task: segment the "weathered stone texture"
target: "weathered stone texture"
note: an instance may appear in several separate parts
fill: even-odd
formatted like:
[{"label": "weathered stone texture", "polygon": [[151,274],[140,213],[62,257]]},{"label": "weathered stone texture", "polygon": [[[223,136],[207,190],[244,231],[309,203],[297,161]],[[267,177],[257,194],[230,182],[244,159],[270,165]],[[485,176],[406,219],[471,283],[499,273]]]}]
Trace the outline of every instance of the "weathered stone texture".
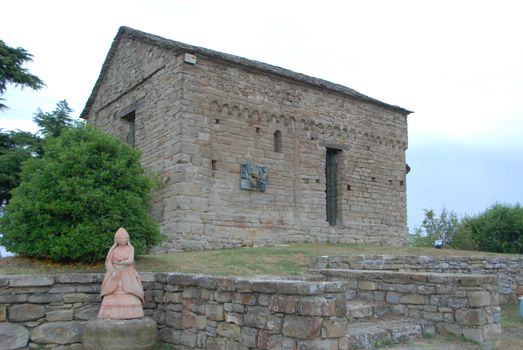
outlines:
[{"label": "weathered stone texture", "polygon": [[29,332],[24,326],[14,323],[2,322],[0,325],[0,349],[10,350],[14,349],[18,349],[27,346],[29,338]]},{"label": "weathered stone texture", "polygon": [[32,330],[30,338],[32,342],[47,344],[64,344],[77,343],[82,341],[82,335],[85,322],[79,321],[72,321],[70,322],[50,322],[44,323]]},{"label": "weathered stone texture", "polygon": [[100,308],[100,304],[97,304],[93,305],[87,305],[76,308],[74,312],[74,317],[75,319],[84,320],[88,320],[96,318],[99,312]]},{"label": "weathered stone texture", "polygon": [[46,321],[50,322],[63,321],[69,321],[73,320],[73,316],[74,312],[72,309],[57,309],[59,310],[55,310],[47,312],[46,317]]},{"label": "weathered stone texture", "polygon": [[[330,257],[316,260],[316,265],[334,267],[336,269],[326,269],[314,270],[328,280],[348,280],[356,282],[356,297],[367,302],[349,301],[347,305],[347,317],[349,321],[389,313],[401,315],[413,320],[420,320],[424,329],[444,335],[450,334],[469,337],[484,345],[493,341],[500,328],[500,319],[495,276],[452,273],[407,272],[384,270],[364,270],[363,260],[370,261],[370,265],[374,265],[375,257]],[[391,330],[391,339],[397,339],[406,332],[414,335],[422,332],[419,324],[414,328],[397,329]],[[349,336],[353,344],[369,339],[366,335],[362,337],[354,334]],[[348,262],[358,264],[359,270],[339,269]],[[394,257],[382,257],[385,267]],[[395,260],[401,260],[400,256]],[[351,329],[349,322],[349,334]]]},{"label": "weathered stone texture", "polygon": [[31,304],[21,304],[19,305],[14,305],[8,308],[8,320],[14,322],[21,322],[25,321],[36,320],[45,316],[46,312],[45,307],[41,305]]},{"label": "weathered stone texture", "polygon": [[143,319],[121,320],[106,320],[98,319],[87,322],[83,334],[83,349],[88,350],[151,350],[157,342],[158,336],[157,324],[150,318]]},{"label": "weathered stone texture", "polygon": [[286,336],[302,339],[306,339],[315,338],[319,337],[321,329],[322,322],[322,318],[316,317],[289,316],[288,316],[284,318],[283,327],[283,334]]},{"label": "weathered stone texture", "polygon": [[8,320],[7,319],[7,310],[6,305],[0,305],[0,322]]},{"label": "weathered stone texture", "polygon": [[[358,243],[405,244],[407,235],[406,220],[405,151],[407,147],[407,111],[364,96],[350,89],[271,66],[174,42],[129,29],[119,31],[99,79],[82,115],[91,123],[126,140],[128,131],[127,113],[134,111],[136,146],[143,150],[142,162],[149,172],[159,173],[165,185],[157,192],[152,210],[167,238],[161,250],[183,249],[222,248],[281,242],[323,241]],[[337,150],[337,223],[331,227],[326,221],[325,168],[327,148]],[[268,167],[269,184],[265,193],[239,190],[240,165],[246,162]],[[197,64],[183,63],[186,51],[196,51]],[[281,133],[281,150],[275,151],[274,137],[276,130]]]},{"label": "weathered stone texture", "polygon": [[[360,270],[397,271],[405,273],[385,278],[384,281],[391,282],[408,281],[415,276],[437,284],[435,293],[425,285],[416,291],[420,294],[451,294],[459,286],[467,287],[477,285],[479,277],[482,283],[496,283],[497,291],[502,303],[510,298],[514,300],[516,295],[523,293],[523,258],[518,256],[495,257],[477,256],[396,256],[392,255],[382,256],[342,256],[316,257],[313,261],[313,267],[322,268]],[[468,302],[479,307],[496,301],[488,299],[494,297],[487,291],[471,291],[466,295],[459,296],[462,298],[468,298]],[[392,291],[404,292],[406,288],[413,288],[407,285],[389,284],[387,290]],[[408,272],[429,272],[426,276],[418,274],[411,274]],[[461,304],[467,303],[467,300],[455,300]],[[441,281],[449,282],[452,278],[452,283],[441,283]],[[380,288],[385,289],[383,283]]]},{"label": "weathered stone texture", "polygon": [[34,287],[49,286],[54,284],[54,279],[48,276],[42,275],[22,275],[20,276],[14,276],[9,282],[9,286],[14,287]]}]

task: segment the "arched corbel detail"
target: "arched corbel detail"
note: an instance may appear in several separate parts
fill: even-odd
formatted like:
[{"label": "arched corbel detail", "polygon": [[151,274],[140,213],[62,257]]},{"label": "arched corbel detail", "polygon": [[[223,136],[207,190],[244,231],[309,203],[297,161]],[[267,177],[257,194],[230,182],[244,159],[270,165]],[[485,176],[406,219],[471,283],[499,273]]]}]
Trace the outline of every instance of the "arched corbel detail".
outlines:
[{"label": "arched corbel detail", "polygon": [[231,116],[235,118],[239,118],[238,117],[240,113],[240,108],[238,106],[234,105],[231,109]]},{"label": "arched corbel detail", "polygon": [[228,104],[223,104],[220,111],[220,115],[223,117],[228,117],[229,115],[229,111],[230,109]]},{"label": "arched corbel detail", "polygon": [[242,110],[241,116],[243,120],[249,120],[250,116],[249,110],[248,109],[244,107]]}]

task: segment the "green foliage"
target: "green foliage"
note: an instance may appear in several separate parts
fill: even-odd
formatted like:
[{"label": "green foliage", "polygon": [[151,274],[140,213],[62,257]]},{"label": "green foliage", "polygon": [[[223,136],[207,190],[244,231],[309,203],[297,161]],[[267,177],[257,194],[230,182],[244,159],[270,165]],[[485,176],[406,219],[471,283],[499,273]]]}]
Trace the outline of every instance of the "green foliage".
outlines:
[{"label": "green foliage", "polygon": [[158,341],[153,348],[153,350],[175,350],[175,348],[170,344],[166,343],[162,341]]},{"label": "green foliage", "polygon": [[502,309],[501,325],[504,330],[508,328],[520,328],[523,333],[523,319],[520,314],[520,306],[516,299],[508,302],[501,305]]},{"label": "green foliage", "polygon": [[459,227],[459,221],[457,215],[452,211],[447,211],[444,207],[439,215],[439,217],[432,209],[428,210],[424,210],[424,218],[420,227],[415,229],[413,234],[411,235],[409,245],[417,247],[425,247],[432,246],[437,239],[441,239],[444,245],[451,242]]},{"label": "green foliage", "polygon": [[69,106],[66,100],[61,100],[63,101],[58,102],[55,110],[51,112],[44,112],[40,109],[38,109],[34,116],[33,120],[40,128],[39,132],[44,138],[51,137],[58,137],[65,128],[73,123],[73,118],[70,116],[73,111]]},{"label": "green foliage", "polygon": [[[0,39],[0,95],[4,94],[8,83],[16,85],[14,86],[27,87],[37,90],[46,85],[38,77],[29,73],[28,70],[22,67],[24,63],[32,61],[32,55],[22,48],[13,48],[8,46]],[[0,103],[0,110],[7,108],[4,104]],[[0,99],[1,102],[4,99]]]},{"label": "green foliage", "polygon": [[0,203],[7,203],[11,196],[11,190],[20,184],[21,166],[22,162],[32,157],[35,152],[39,147],[39,140],[32,134],[28,132],[18,131],[9,131],[5,132],[0,129]]},{"label": "green foliage", "polygon": [[514,205],[502,204],[496,203],[479,215],[467,218],[463,220],[463,224],[477,243],[479,250],[493,252],[523,254],[523,208],[518,204]]},{"label": "green foliage", "polygon": [[465,250],[477,251],[479,249],[477,241],[475,240],[469,227],[465,223],[465,218],[459,224],[456,231],[454,233],[451,240],[448,242],[447,246],[451,248]]},{"label": "green foliage", "polygon": [[523,208],[519,205],[495,204],[479,215],[464,218],[460,221],[454,212],[443,209],[438,217],[433,210],[425,210],[425,216],[420,228],[416,228],[410,238],[410,245],[420,247],[433,245],[435,239],[442,239],[445,246],[457,249],[468,250],[478,250],[491,252],[523,254]]},{"label": "green foliage", "polygon": [[59,136],[66,127],[73,124],[73,118],[69,115],[73,112],[65,100],[58,102],[56,109],[51,112],[44,112],[39,109],[33,119],[40,128],[36,135],[28,132],[18,131],[9,131],[5,132],[0,129],[0,203],[8,203],[11,196],[11,191],[20,184],[21,165],[24,161],[33,157],[41,157],[43,154],[43,147],[46,139]]},{"label": "green foliage", "polygon": [[114,234],[121,225],[129,231],[136,254],[144,254],[148,248],[158,243],[161,239],[158,227],[147,211],[153,185],[152,180],[144,175],[143,169],[138,162],[141,153],[126,144],[88,125],[67,128],[59,137],[49,139],[44,147],[44,154],[42,158],[33,158],[26,161],[23,166],[20,186],[13,191],[13,196],[0,221],[0,230],[3,234],[0,243],[12,252],[31,257],[50,258],[56,261],[102,261],[108,249],[112,244]]}]

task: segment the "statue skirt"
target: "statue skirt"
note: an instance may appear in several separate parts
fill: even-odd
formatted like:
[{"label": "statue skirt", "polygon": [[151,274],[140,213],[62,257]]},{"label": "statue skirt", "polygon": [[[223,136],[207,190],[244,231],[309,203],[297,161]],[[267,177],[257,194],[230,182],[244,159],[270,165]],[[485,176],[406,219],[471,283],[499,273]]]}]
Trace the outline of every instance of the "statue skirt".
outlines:
[{"label": "statue skirt", "polygon": [[127,319],[140,318],[144,317],[144,314],[141,300],[136,296],[132,294],[122,293],[114,293],[103,297],[102,304],[99,312],[98,317],[102,319],[111,319],[115,320],[122,319]]}]

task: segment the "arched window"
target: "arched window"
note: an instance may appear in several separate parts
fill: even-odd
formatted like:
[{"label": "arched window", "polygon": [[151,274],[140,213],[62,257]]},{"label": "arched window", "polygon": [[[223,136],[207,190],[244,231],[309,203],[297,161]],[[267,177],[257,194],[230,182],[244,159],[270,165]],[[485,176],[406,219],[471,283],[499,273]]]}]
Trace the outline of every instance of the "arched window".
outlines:
[{"label": "arched window", "polygon": [[274,152],[281,153],[282,151],[282,135],[281,131],[277,130],[274,133]]}]

